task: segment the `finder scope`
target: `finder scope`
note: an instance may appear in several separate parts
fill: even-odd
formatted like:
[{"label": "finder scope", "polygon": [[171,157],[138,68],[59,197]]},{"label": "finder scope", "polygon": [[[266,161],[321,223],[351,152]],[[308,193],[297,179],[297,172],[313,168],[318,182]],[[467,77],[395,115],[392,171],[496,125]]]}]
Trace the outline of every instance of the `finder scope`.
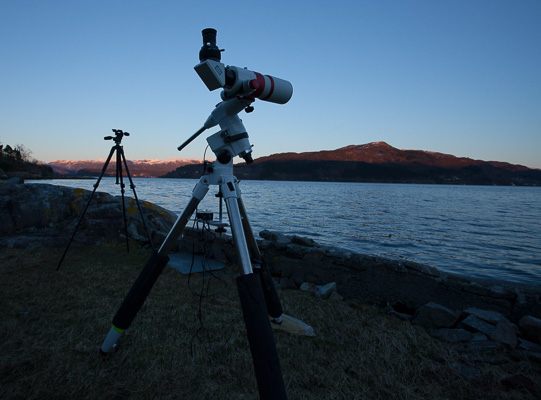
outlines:
[{"label": "finder scope", "polygon": [[217,31],[212,28],[202,30],[203,44],[199,53],[199,57],[200,63],[194,67],[194,68],[209,90],[214,90],[218,88],[223,88],[221,95],[223,100],[233,99],[237,97],[254,100],[258,99],[279,104],[284,104],[288,102],[292,96],[293,90],[291,83],[285,80],[268,75],[264,75],[246,68],[241,68],[233,66],[226,66],[220,62],[222,50],[217,47],[216,42]]}]

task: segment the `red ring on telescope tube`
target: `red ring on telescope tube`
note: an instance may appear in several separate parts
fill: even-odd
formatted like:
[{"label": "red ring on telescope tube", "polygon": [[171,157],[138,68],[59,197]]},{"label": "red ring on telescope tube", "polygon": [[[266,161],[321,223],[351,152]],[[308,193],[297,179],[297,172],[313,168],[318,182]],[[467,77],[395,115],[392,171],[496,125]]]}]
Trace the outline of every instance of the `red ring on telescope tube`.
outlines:
[{"label": "red ring on telescope tube", "polygon": [[259,97],[263,92],[265,88],[265,78],[260,74],[256,72],[254,72],[256,76],[256,81],[258,84],[258,86],[253,94],[253,97]]},{"label": "red ring on telescope tube", "polygon": [[267,78],[269,78],[271,85],[269,92],[269,93],[266,97],[261,99],[261,100],[265,100],[269,99],[272,95],[274,91],[275,85],[274,81],[272,77],[273,76],[266,75]]}]

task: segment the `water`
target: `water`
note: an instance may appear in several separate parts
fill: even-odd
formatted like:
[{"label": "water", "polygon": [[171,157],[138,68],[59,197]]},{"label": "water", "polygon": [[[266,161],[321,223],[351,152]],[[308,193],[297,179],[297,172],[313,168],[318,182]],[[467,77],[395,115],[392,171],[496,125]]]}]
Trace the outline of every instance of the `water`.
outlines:
[{"label": "water", "polygon": [[[444,271],[476,277],[527,283],[541,283],[541,188],[532,187],[459,186],[390,184],[306,182],[243,181],[241,185],[243,198],[255,233],[266,229],[313,238],[318,243],[337,246],[358,252],[425,263]],[[197,180],[177,179],[134,178],[138,199],[151,201],[178,214],[186,205]],[[35,183],[49,183],[92,190],[95,180],[50,180]],[[214,196],[216,188],[212,187],[199,209],[214,211],[217,216],[218,201]],[[113,178],[103,178],[98,190],[119,195],[120,189]],[[133,193],[127,186],[126,193],[130,197]]]}]

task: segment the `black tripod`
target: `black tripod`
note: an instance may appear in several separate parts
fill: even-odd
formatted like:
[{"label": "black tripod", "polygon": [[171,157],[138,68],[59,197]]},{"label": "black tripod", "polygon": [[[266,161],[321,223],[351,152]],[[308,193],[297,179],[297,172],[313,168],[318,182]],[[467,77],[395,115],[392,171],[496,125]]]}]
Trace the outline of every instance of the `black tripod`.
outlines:
[{"label": "black tripod", "polygon": [[120,144],[122,140],[123,136],[129,136],[130,134],[117,129],[112,129],[116,136],[108,136],[104,137],[104,140],[114,140],[115,144],[111,149],[108,157],[103,167],[100,175],[97,181],[93,186],[94,188],[90,197],[77,224],[65,251],[58,265],[57,270],[59,270],[64,259],[69,249],[79,227],[102,179],[114,153],[116,153],[116,184],[121,186],[122,207],[125,233],[127,250],[129,253],[129,241],[125,202],[125,186],[122,171],[122,165],[124,165],[127,176],[130,182],[130,188],[132,189],[139,213],[142,219],[143,225],[146,231],[153,250],[154,248],[150,233],[146,224],[144,216],[135,190],[135,186],[131,177],[125,156],[123,148]]}]

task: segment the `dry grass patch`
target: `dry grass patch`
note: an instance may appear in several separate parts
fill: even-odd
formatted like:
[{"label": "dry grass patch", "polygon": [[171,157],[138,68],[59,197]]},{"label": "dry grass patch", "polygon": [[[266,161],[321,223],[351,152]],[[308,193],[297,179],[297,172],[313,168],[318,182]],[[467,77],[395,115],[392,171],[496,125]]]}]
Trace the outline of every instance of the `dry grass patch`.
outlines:
[{"label": "dry grass patch", "polygon": [[[234,281],[237,269],[220,271],[210,280],[194,274],[190,279],[167,267],[128,332],[119,340],[119,351],[103,358],[98,350],[111,325],[112,317],[149,256],[149,251],[132,246],[129,255],[121,242],[94,247],[71,249],[60,271],[54,271],[64,249],[44,249],[34,250],[0,249],[0,398],[5,399],[257,399],[257,390],[239,302]],[[385,314],[374,308],[351,302],[323,301],[298,291],[278,291],[286,313],[302,320],[315,328],[317,337],[302,337],[275,330],[275,336],[289,399],[534,399],[535,395],[525,390],[504,390],[500,382],[502,377],[520,373],[535,382],[540,380],[539,366],[525,360],[515,360],[499,365],[473,364],[450,346],[432,339],[420,328]],[[480,374],[468,380],[459,370],[474,367]],[[208,295],[200,301],[200,293]]]}]

